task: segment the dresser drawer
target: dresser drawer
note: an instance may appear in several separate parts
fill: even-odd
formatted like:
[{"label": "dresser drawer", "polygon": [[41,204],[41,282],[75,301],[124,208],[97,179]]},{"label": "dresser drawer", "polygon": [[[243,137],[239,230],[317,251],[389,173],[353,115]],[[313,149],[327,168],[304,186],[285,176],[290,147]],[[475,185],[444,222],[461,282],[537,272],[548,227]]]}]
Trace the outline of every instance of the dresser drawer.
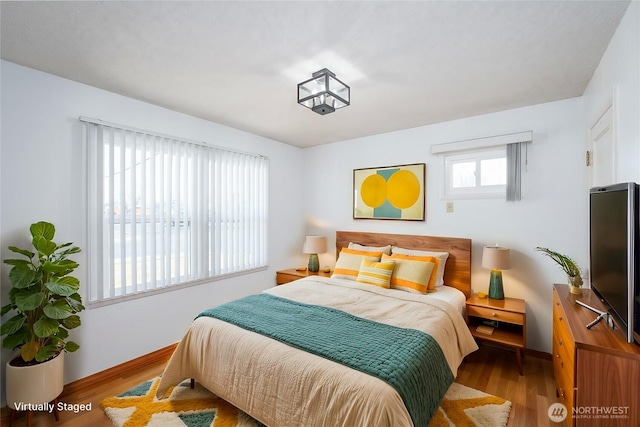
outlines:
[{"label": "dresser drawer", "polygon": [[280,273],[279,271],[276,276],[276,281],[277,285],[285,284],[299,279],[301,278],[301,276],[290,274],[284,273]]},{"label": "dresser drawer", "polygon": [[468,304],[467,309],[467,315],[472,316],[479,317],[487,319],[500,321],[520,325],[524,325],[524,314],[502,311],[498,309],[494,309],[474,306]]},{"label": "dresser drawer", "polygon": [[556,360],[558,354],[567,365],[573,366],[575,358],[575,347],[573,341],[569,340],[563,335],[553,331],[553,356]]},{"label": "dresser drawer", "polygon": [[558,302],[556,294],[554,291],[553,306],[553,316],[554,320],[559,319],[565,320],[564,319],[564,313],[561,306],[559,300]]},{"label": "dresser drawer", "polygon": [[567,327],[566,322],[562,321],[558,321],[554,319],[553,326],[553,343],[554,347],[558,346],[561,350],[566,352],[567,357],[569,357],[571,362],[573,363],[575,351],[575,345],[569,330]]},{"label": "dresser drawer", "polygon": [[[561,403],[563,403],[570,412],[574,405],[574,367],[572,354],[569,346],[565,345],[566,343],[560,339],[554,330],[553,339],[554,339],[552,356],[553,360],[553,370],[556,381],[557,393]],[[566,425],[572,426],[571,420]]]},{"label": "dresser drawer", "polygon": [[566,324],[566,319],[561,305],[556,292],[554,290],[553,295],[553,318],[555,322],[557,320],[563,322]]},{"label": "dresser drawer", "polygon": [[563,384],[559,383],[557,393],[561,403],[562,403],[567,407],[568,411],[568,420],[567,425],[573,425],[570,419],[572,415],[572,409],[574,406],[574,390],[570,384],[564,383]]},{"label": "dresser drawer", "polygon": [[552,347],[552,354],[554,369],[556,372],[556,378],[558,373],[562,373],[562,376],[569,379],[571,385],[573,385],[575,354],[575,346],[565,321],[559,321],[559,319],[554,319],[553,326],[553,332],[552,336],[553,340]]},{"label": "dresser drawer", "polygon": [[554,353],[556,353],[556,348],[563,352],[571,363],[573,365],[575,350],[575,345],[568,324],[561,307],[555,305],[555,293],[554,295],[554,307],[553,330],[553,341]]},{"label": "dresser drawer", "polygon": [[575,350],[571,343],[568,343],[556,334],[554,330],[553,337],[553,343],[552,354],[554,369],[559,372],[563,372],[563,375],[571,378],[573,384],[573,378],[575,354]]}]

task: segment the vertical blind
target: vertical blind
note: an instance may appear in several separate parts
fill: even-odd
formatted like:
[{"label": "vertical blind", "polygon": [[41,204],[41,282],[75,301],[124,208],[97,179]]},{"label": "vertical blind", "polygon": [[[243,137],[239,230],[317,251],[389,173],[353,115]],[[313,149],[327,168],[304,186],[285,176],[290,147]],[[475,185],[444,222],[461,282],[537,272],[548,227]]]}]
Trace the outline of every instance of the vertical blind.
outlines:
[{"label": "vertical blind", "polygon": [[518,142],[519,143],[511,143],[506,145],[507,174],[506,197],[507,201],[521,201],[521,177],[522,171],[521,148],[522,143]]},{"label": "vertical blind", "polygon": [[269,161],[263,156],[238,152],[110,124],[97,123],[82,119],[85,123],[85,137],[87,141],[89,217],[89,301],[93,303],[143,295],[149,292],[244,272],[266,267]]}]

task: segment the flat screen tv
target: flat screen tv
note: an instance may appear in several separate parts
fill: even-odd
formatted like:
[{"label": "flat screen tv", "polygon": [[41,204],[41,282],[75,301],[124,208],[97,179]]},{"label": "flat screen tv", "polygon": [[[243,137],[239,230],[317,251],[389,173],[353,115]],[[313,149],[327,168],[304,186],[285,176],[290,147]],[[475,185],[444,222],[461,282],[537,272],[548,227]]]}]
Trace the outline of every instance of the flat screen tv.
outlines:
[{"label": "flat screen tv", "polygon": [[628,342],[640,342],[640,236],[640,226],[638,204],[640,196],[638,184],[633,183],[624,183],[601,187],[597,187],[590,190],[590,286],[600,299],[610,307],[610,312],[618,321],[624,331]]}]

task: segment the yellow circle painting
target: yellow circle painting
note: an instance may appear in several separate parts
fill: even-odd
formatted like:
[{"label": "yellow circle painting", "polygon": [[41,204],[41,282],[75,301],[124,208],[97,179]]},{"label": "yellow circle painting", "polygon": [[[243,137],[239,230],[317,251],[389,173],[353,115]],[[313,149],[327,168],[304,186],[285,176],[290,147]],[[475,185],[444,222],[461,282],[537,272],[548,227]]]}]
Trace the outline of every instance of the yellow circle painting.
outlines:
[{"label": "yellow circle painting", "polygon": [[373,174],[364,179],[361,186],[361,197],[363,202],[368,206],[375,208],[381,206],[385,201],[387,197],[387,182],[381,175]]},{"label": "yellow circle painting", "polygon": [[399,209],[405,209],[411,207],[418,199],[420,195],[420,182],[414,173],[408,170],[399,170],[390,176],[387,183],[387,197],[391,205]]}]

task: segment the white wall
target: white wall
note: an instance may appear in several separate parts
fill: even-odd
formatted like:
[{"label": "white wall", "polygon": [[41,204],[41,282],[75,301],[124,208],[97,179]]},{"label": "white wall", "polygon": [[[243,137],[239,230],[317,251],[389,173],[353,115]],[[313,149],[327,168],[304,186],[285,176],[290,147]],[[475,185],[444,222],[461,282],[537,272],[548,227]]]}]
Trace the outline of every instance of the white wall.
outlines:
[{"label": "white wall", "polygon": [[[524,298],[527,304],[527,347],[546,352],[551,352],[552,283],[567,282],[564,274],[553,262],[534,250],[536,246],[550,247],[573,256],[583,267],[587,262],[587,238],[586,232],[587,208],[584,185],[585,169],[583,160],[584,134],[582,127],[582,99],[575,98],[566,100],[352,140],[305,150],[305,182],[310,191],[306,206],[308,227],[315,232],[334,237],[334,231],[339,229],[472,238],[473,243],[472,266],[472,287],[475,292],[488,290],[489,271],[480,266],[482,246],[498,243],[512,248],[513,269],[503,272],[506,296]],[[495,199],[454,201],[454,213],[445,213],[445,201],[440,200],[441,158],[430,154],[430,146],[434,144],[517,132],[534,130],[534,142],[528,146],[528,169],[523,174],[523,200],[518,203]],[[426,222],[352,220],[352,170],[358,168],[423,162],[427,164],[426,205]],[[334,253],[324,254],[321,263],[332,264]],[[331,239],[330,248],[335,247]]]},{"label": "white wall", "polygon": [[[85,217],[86,206],[83,183],[82,131],[78,117],[82,115],[189,139],[206,141],[214,144],[263,154],[270,158],[270,183],[269,256],[270,268],[266,271],[165,293],[101,308],[89,309],[80,313],[83,325],[71,333],[81,349],[67,356],[65,382],[73,381],[166,346],[179,340],[197,313],[207,308],[275,285],[275,269],[291,266],[290,254],[283,251],[282,247],[291,248],[291,253],[302,246],[305,225],[302,204],[291,203],[290,194],[300,194],[303,189],[300,180],[290,178],[302,175],[302,150],[280,143],[50,75],[3,61],[1,65],[1,172],[0,253],[3,259],[10,257],[7,245],[29,246],[28,225],[43,219],[57,226],[57,242],[71,241],[85,250],[75,258],[81,265],[77,275],[85,292],[86,286],[86,240]],[[4,301],[10,286],[7,279],[9,267],[3,264],[1,268],[2,289],[1,294]],[[10,359],[11,351],[2,350],[2,388],[4,393],[4,362]]]},{"label": "white wall", "polygon": [[630,5],[599,64],[584,94],[585,106],[585,129],[589,129],[612,103],[612,98],[615,90],[615,107],[616,156],[615,169],[617,182],[626,182],[631,181],[640,183],[640,2],[634,1]]}]

